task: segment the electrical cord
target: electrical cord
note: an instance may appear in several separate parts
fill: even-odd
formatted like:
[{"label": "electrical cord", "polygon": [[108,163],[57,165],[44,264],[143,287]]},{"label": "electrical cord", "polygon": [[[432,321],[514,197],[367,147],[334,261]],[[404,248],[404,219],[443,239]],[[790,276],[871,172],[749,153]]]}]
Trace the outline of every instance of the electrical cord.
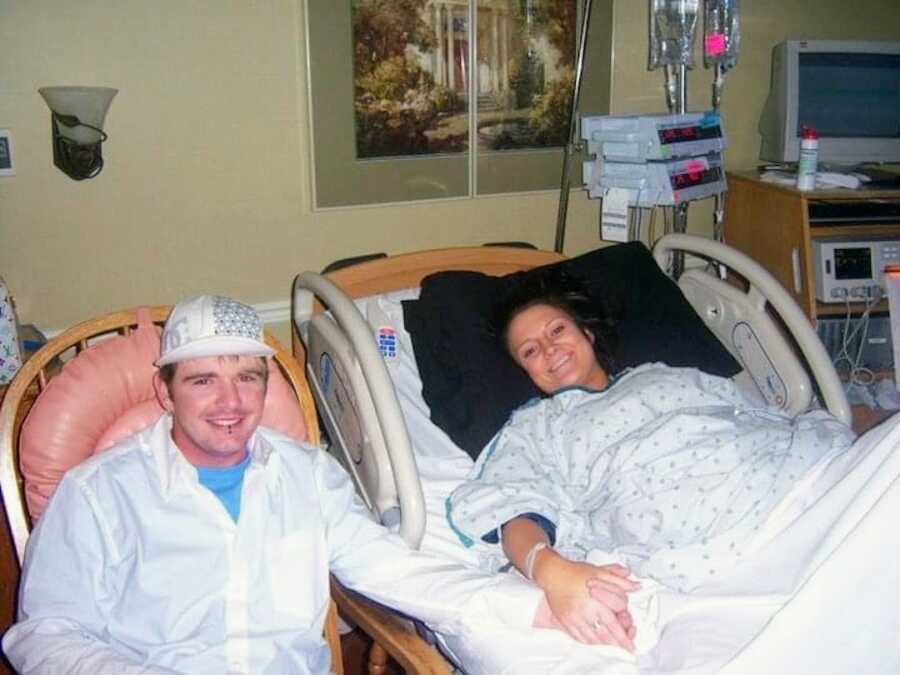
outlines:
[{"label": "electrical cord", "polygon": [[[867,294],[864,310],[856,321],[852,318],[850,293],[843,289],[843,294],[846,310],[841,338],[840,350],[834,358],[833,363],[836,369],[840,371],[840,365],[846,363],[848,368],[848,380],[852,385],[865,386],[872,384],[876,378],[872,370],[862,365],[862,358],[868,330],[871,312],[881,299],[883,290],[878,286],[871,286],[871,295]],[[855,354],[851,353],[857,339],[858,343],[855,350]]]}]

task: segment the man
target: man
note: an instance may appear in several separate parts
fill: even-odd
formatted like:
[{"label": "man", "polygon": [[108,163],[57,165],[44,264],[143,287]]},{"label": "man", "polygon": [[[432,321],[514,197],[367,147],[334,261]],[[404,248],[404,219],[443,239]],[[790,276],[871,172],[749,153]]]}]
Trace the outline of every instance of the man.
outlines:
[{"label": "man", "polygon": [[10,661],[22,673],[327,673],[330,653],[321,635],[329,597],[329,568],[349,587],[424,620],[441,632],[456,633],[486,624],[551,625],[552,618],[539,590],[508,574],[492,577],[458,567],[453,583],[447,583],[448,563],[411,550],[396,536],[371,520],[343,469],[322,450],[304,446],[260,425],[267,384],[267,360],[274,352],[263,342],[261,322],[252,308],[227,298],[202,295],[177,304],[166,323],[154,386],[165,413],[157,423],[67,473],[30,538],[23,574],[19,622],[4,636],[3,647]]}]

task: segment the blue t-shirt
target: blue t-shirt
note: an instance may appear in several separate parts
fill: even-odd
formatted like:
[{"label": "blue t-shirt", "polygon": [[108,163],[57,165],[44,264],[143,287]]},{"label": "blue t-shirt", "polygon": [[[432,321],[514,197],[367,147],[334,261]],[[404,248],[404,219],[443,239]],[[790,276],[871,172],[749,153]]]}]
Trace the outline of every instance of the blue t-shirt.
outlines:
[{"label": "blue t-shirt", "polygon": [[240,511],[242,486],[244,475],[250,460],[249,452],[247,456],[242,462],[235,465],[226,467],[197,467],[199,482],[208,489],[222,502],[232,519],[237,522]]}]

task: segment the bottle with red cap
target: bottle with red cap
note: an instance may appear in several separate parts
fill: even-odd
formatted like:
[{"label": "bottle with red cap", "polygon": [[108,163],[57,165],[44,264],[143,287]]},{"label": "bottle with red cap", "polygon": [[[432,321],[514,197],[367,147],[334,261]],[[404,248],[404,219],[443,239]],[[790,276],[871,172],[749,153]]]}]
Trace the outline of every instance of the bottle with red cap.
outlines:
[{"label": "bottle with red cap", "polygon": [[797,168],[797,188],[800,190],[811,190],[815,188],[815,183],[817,168],[818,140],[818,135],[815,129],[807,126],[803,126],[800,146],[798,167]]}]

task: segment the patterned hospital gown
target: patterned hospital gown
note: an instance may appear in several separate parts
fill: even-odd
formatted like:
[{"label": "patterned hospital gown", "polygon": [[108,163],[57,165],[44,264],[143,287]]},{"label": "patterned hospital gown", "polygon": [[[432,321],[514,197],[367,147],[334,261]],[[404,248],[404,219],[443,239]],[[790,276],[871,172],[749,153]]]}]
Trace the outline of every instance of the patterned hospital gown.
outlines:
[{"label": "patterned hospital gown", "polygon": [[449,522],[466,545],[484,546],[495,567],[505,560],[499,546],[488,547],[482,537],[517,515],[530,512],[542,515],[557,526],[556,548],[565,556],[581,560],[594,548],[610,553],[627,564],[637,576],[653,578],[671,588],[688,591],[723,574],[740,561],[753,536],[776,505],[809,468],[823,458],[847,450],[854,437],[848,428],[820,410],[792,419],[750,403],[729,379],[707,375],[695,369],[648,364],[626,372],[602,393],[574,387],[521,407],[481,454],[470,479],[456,489],[446,503]]}]

